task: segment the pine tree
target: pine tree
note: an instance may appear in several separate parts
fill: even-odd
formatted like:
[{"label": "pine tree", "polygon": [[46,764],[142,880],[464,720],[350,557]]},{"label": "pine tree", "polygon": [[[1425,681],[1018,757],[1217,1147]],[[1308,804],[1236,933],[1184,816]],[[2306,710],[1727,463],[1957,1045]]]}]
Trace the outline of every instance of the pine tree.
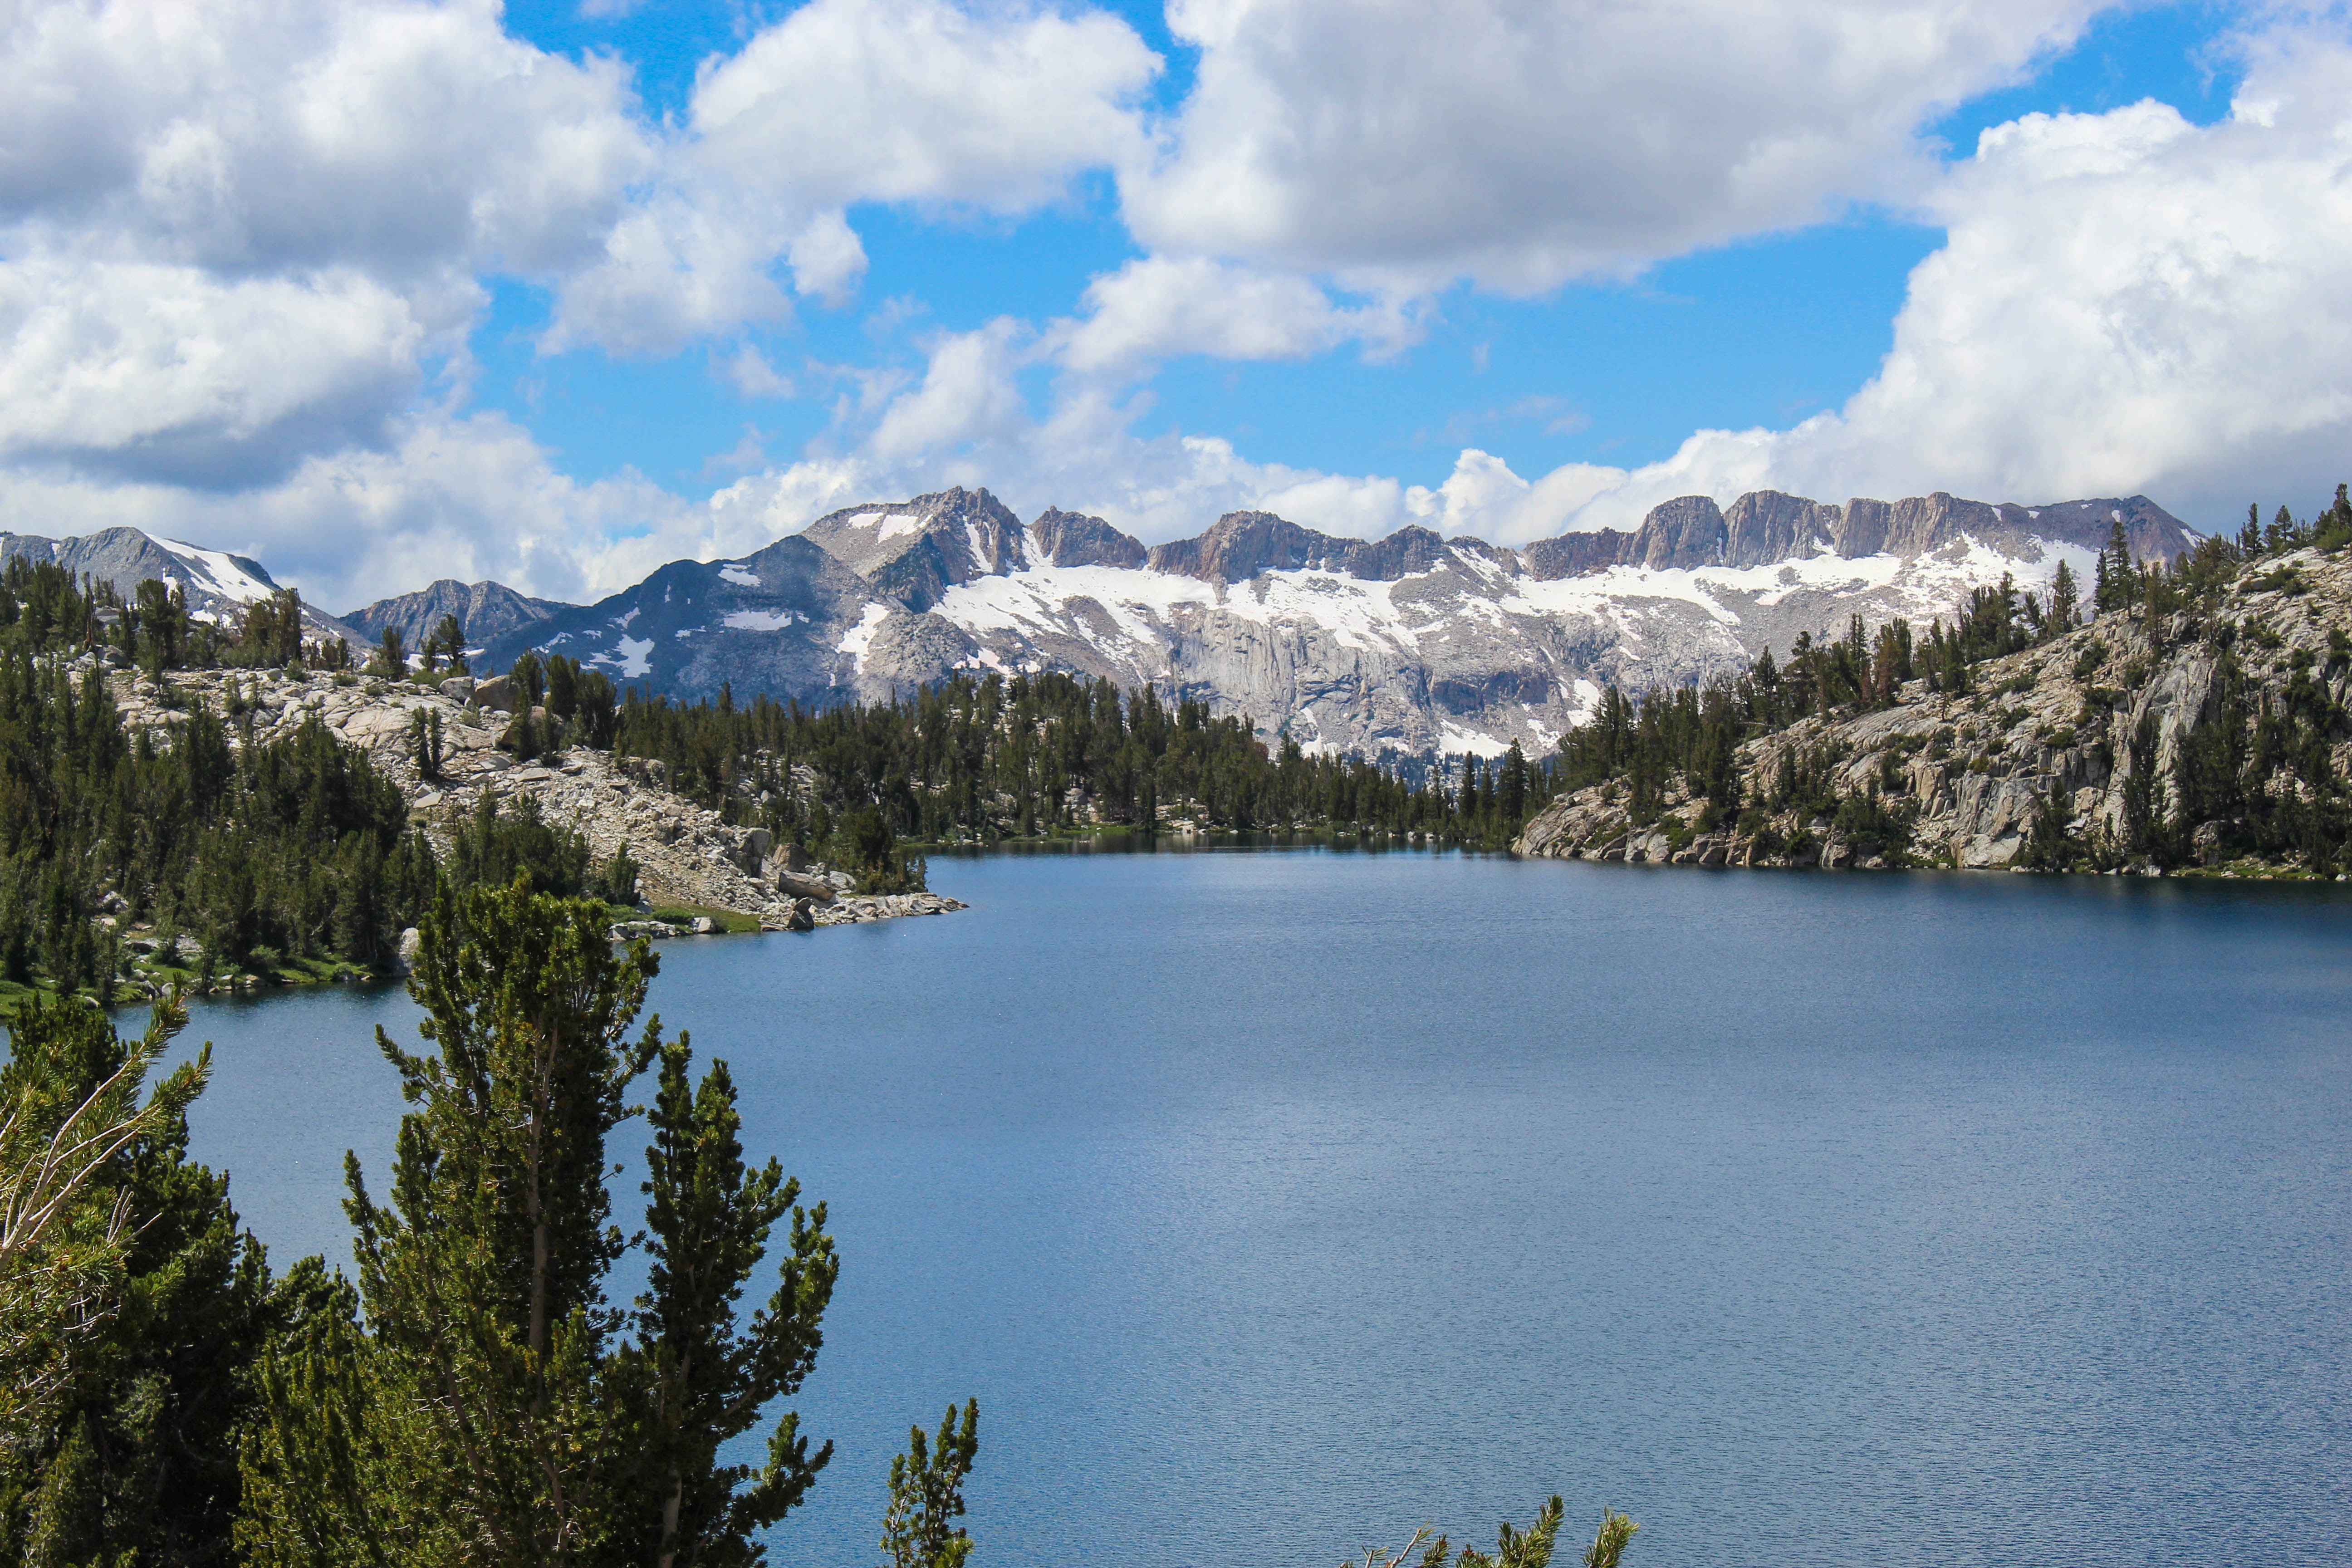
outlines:
[{"label": "pine tree", "polygon": [[2118,519],[2112,522],[2107,546],[2100,552],[2095,603],[2100,614],[2126,610],[2137,596],[2132,555],[2123,522]]},{"label": "pine tree", "polygon": [[[734,1092],[725,1062],[714,1061],[698,1090],[691,1085],[688,1041],[663,1047],[652,1144],[646,1152],[651,1291],[635,1317],[637,1342],[625,1357],[615,1385],[632,1388],[625,1405],[644,1413],[635,1467],[635,1546],[622,1553],[625,1561],[740,1568],[760,1560],[753,1534],[773,1524],[802,1500],[833,1454],[830,1442],[812,1456],[793,1414],[784,1414],[771,1436],[763,1468],[719,1465],[719,1448],[753,1426],[770,1402],[795,1392],[812,1369],[822,1341],[820,1323],[839,1272],[822,1204],[808,1211],[795,1206],[800,1190],[772,1160],[759,1172],[747,1171],[741,1157]],[[774,1295],[744,1332],[735,1323],[735,1304],[766,1251],[770,1231],[789,1212],[790,1247]]]},{"label": "pine tree", "polygon": [[0,1371],[9,1384],[0,1398],[0,1553],[16,1562],[227,1563],[238,1492],[236,1430],[249,1404],[243,1376],[266,1331],[268,1290],[260,1247],[239,1231],[225,1178],[186,1159],[186,1110],[207,1079],[209,1051],[163,1078],[142,1108],[137,1094],[187,1016],[173,999],[159,1004],[143,1039],[124,1042],[96,1008],[35,999],[13,1020],[10,1061],[0,1071],[0,1100],[11,1111],[0,1142]]},{"label": "pine tree", "polygon": [[425,640],[424,649],[426,670],[432,669],[434,656],[437,653],[446,658],[450,673],[457,675],[468,674],[465,653],[465,637],[461,624],[454,614],[445,614]]},{"label": "pine tree", "polygon": [[890,1500],[880,1546],[889,1558],[884,1568],[961,1568],[972,1547],[967,1531],[951,1522],[966,1512],[961,1487],[977,1458],[977,1402],[967,1401],[959,1428],[955,1406],[949,1406],[933,1444],[928,1444],[921,1426],[911,1427],[908,1450],[893,1458],[889,1478]]},{"label": "pine tree", "polygon": [[2051,594],[2050,628],[2053,636],[2062,636],[2080,626],[2080,590],[2069,563],[2061,559],[2053,578]]},{"label": "pine tree", "polygon": [[[642,941],[615,954],[601,904],[534,896],[520,886],[441,894],[425,921],[412,992],[427,1013],[420,1029],[436,1054],[406,1053],[378,1031],[414,1110],[403,1120],[389,1205],[377,1204],[347,1158],[365,1331],[341,1331],[272,1365],[265,1381],[279,1403],[245,1467],[257,1517],[285,1521],[287,1544],[244,1540],[255,1563],[310,1562],[303,1541],[343,1542],[361,1560],[556,1565],[595,1562],[622,1528],[621,1418],[601,1396],[600,1374],[621,1315],[605,1303],[602,1281],[624,1244],[608,1221],[605,1139],[626,1112],[625,1088],[661,1047],[657,1020],[632,1043],[627,1037],[656,964]],[[331,1396],[322,1404],[291,1402],[305,1388]]]},{"label": "pine tree", "polygon": [[[775,1419],[761,1466],[720,1464],[719,1449],[755,1428],[812,1371],[839,1266],[822,1206],[797,1207],[800,1190],[772,1160],[755,1170],[743,1160],[735,1091],[723,1061],[694,1081],[688,1042],[663,1043],[657,1020],[630,1038],[656,961],[642,941],[616,954],[599,903],[533,895],[521,885],[441,896],[425,923],[413,984],[436,1055],[409,1054],[379,1037],[415,1110],[404,1120],[389,1204],[376,1204],[350,1163],[359,1287],[317,1289],[257,1376],[267,1415],[247,1443],[240,1547],[254,1568],[385,1563],[749,1568],[762,1559],[757,1538],[801,1500],[833,1453],[829,1444],[813,1453],[793,1414]],[[625,1311],[606,1302],[603,1283],[625,1244],[609,1222],[605,1152],[631,1079],[659,1058],[646,1184],[649,1290]],[[789,1236],[764,1308],[740,1319],[738,1305],[787,1215]],[[970,1419],[959,1452],[970,1466]]]},{"label": "pine tree", "polygon": [[402,679],[407,675],[406,655],[401,632],[397,626],[386,626],[381,635],[378,648],[369,667],[371,673],[388,679]]},{"label": "pine tree", "polygon": [[2322,549],[2334,550],[2352,542],[2352,488],[2339,482],[2332,505],[2315,521],[2311,532],[2311,542]]},{"label": "pine tree", "polygon": [[1519,742],[1515,738],[1503,762],[1500,779],[1498,802],[1502,817],[1509,824],[1515,825],[1525,818],[1529,783],[1528,767]]},{"label": "pine tree", "polygon": [[422,780],[434,781],[440,779],[445,757],[444,731],[439,712],[421,707],[413,710],[408,730],[412,759]]}]

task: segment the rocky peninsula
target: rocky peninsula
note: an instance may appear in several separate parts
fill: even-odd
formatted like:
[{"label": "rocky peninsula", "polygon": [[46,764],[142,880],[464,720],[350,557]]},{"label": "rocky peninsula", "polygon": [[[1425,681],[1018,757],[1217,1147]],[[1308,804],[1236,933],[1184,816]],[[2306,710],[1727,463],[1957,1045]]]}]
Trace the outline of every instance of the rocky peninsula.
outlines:
[{"label": "rocky peninsula", "polygon": [[[666,935],[753,929],[801,931],[961,910],[961,901],[929,892],[861,896],[851,879],[757,827],[738,826],[666,787],[661,763],[578,746],[542,760],[517,760],[496,744],[513,718],[509,683],[451,676],[435,685],[285,668],[169,670],[160,682],[140,672],[114,671],[108,681],[127,732],[161,728],[199,702],[231,717],[236,736],[261,742],[289,733],[314,717],[335,736],[366,752],[373,766],[403,790],[414,821],[446,857],[457,827],[487,794],[504,803],[534,798],[545,820],[583,837],[599,862],[623,848],[639,866],[641,919],[615,926],[616,935]],[[419,714],[438,721],[442,756],[431,778],[421,772],[413,736]]]}]

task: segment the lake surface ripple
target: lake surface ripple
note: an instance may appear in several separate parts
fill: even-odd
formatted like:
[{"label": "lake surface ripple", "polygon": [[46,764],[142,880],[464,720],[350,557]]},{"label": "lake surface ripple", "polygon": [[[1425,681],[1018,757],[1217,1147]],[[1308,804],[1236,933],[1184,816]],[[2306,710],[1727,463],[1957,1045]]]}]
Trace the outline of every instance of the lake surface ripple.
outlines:
[{"label": "lake surface ripple", "polygon": [[[932,882],[971,911],[849,930],[667,944],[653,1005],[735,1070],[752,1155],[776,1154],[831,1211],[845,1267],[803,1425],[840,1449],[808,1505],[775,1533],[779,1565],[872,1561],[889,1455],[952,1398],[980,1397],[982,1447],[970,1497],[978,1564],[1328,1565],[1424,1522],[1480,1541],[1556,1489],[1585,1527],[1609,1503],[1643,1521],[1631,1564],[2352,1563],[2352,900],[2331,889],[1990,876],[1728,873],[1297,850],[935,859]],[[201,1006],[191,1037],[216,1040],[217,1080],[194,1112],[196,1154],[233,1172],[235,1199],[281,1264],[306,1250],[348,1259],[338,1171],[346,1146],[383,1171],[401,1105],[372,1027],[415,1041],[405,996],[341,991]]]}]

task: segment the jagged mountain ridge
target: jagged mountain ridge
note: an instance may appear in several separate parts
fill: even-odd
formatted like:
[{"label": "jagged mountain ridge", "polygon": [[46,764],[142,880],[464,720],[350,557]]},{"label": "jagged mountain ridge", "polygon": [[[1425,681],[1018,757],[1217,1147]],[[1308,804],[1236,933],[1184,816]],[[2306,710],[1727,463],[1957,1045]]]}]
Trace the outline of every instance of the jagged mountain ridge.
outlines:
[{"label": "jagged mountain ridge", "polygon": [[531,598],[491,580],[467,584],[453,579],[441,579],[416,592],[375,602],[341,617],[370,641],[379,640],[386,627],[397,627],[406,647],[413,649],[427,638],[445,616],[455,616],[472,647],[537,623],[570,606],[556,601]]},{"label": "jagged mountain ridge", "polygon": [[1264,511],[1229,513],[1197,538],[1147,547],[1099,519],[1050,509],[1026,526],[988,491],[957,489],[905,501],[845,508],[740,561],[671,563],[627,591],[484,638],[493,666],[534,645],[573,656],[656,691],[689,700],[763,692],[809,702],[887,699],[961,669],[1066,670],[1202,700],[1315,745],[1362,752],[1497,751],[1513,739],[1547,745],[1612,681],[1635,689],[1730,673],[1764,648],[1843,626],[1849,616],[1929,618],[2008,572],[2034,587],[2071,556],[2080,575],[2116,521],[2143,557],[2170,557],[2198,536],[2144,496],[2022,508],[1932,496],[1832,506],[1769,491],[1743,496],[1727,511],[1705,497],[1682,498],[1655,508],[1635,531],[1570,534],[1517,551],[1410,526],[1376,542],[1323,534]]},{"label": "jagged mountain ridge", "polygon": [[1540,577],[1555,579],[1627,564],[1650,569],[1743,568],[1827,554],[1848,560],[1876,554],[1917,555],[1967,537],[2015,556],[2043,542],[2095,550],[2106,542],[2113,521],[2122,521],[2136,556],[2169,559],[2190,541],[2183,524],[2143,496],[2032,507],[1960,500],[1942,492],[1891,503],[1859,498],[1840,508],[1771,490],[1743,494],[1726,513],[1708,496],[1680,497],[1654,509],[1635,533],[1603,530],[1538,542],[1524,552],[1529,571]]},{"label": "jagged mountain ridge", "polygon": [[[240,619],[248,606],[279,591],[279,586],[261,564],[248,558],[165,539],[131,527],[111,527],[81,536],[58,538],[0,531],[0,561],[16,558],[54,563],[79,578],[110,582],[128,600],[142,581],[156,580],[183,588],[191,615],[208,621],[231,622]],[[301,610],[307,636],[318,638],[344,637],[355,643],[365,640],[354,627],[305,602]]]}]

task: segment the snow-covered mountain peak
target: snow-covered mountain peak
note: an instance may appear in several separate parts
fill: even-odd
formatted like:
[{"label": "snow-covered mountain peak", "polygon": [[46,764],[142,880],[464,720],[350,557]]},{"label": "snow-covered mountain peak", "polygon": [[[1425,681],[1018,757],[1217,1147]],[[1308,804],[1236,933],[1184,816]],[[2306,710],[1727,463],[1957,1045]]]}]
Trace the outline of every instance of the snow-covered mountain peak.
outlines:
[{"label": "snow-covered mountain peak", "polygon": [[948,586],[976,577],[1023,570],[1030,564],[1024,529],[1015,516],[988,491],[958,488],[908,501],[844,509],[812,522],[800,535],[911,610],[927,610]]}]

